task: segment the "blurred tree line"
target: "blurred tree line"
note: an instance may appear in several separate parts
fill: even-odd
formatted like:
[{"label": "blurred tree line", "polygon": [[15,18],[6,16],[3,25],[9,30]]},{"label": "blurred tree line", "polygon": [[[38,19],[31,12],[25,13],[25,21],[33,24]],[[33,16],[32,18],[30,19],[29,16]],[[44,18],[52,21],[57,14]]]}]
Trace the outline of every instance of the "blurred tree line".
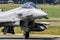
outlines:
[{"label": "blurred tree line", "polygon": [[46,3],[51,4],[59,4],[60,2],[60,0],[12,0],[16,2],[20,1],[18,2],[22,3],[30,1],[35,3],[44,4],[48,4]]},{"label": "blurred tree line", "polygon": [[43,0],[43,3],[55,4],[59,4],[60,2],[60,0]]},{"label": "blurred tree line", "polygon": [[46,4],[60,4],[60,0],[35,0],[37,1],[33,0],[29,0],[35,2],[35,3]]},{"label": "blurred tree line", "polygon": [[[14,1],[14,3],[24,3],[30,1],[35,3],[44,4],[60,4],[60,0],[11,0],[12,1]],[[4,0],[0,0],[0,3],[8,3],[8,1],[10,1],[10,0]]]}]

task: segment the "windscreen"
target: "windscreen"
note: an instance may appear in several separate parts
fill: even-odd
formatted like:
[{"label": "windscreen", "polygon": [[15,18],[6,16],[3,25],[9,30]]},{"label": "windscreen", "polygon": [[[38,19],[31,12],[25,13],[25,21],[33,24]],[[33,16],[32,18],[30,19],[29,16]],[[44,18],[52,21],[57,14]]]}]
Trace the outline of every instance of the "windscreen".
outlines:
[{"label": "windscreen", "polygon": [[22,8],[38,8],[37,5],[32,2],[28,2],[24,4],[23,3]]}]

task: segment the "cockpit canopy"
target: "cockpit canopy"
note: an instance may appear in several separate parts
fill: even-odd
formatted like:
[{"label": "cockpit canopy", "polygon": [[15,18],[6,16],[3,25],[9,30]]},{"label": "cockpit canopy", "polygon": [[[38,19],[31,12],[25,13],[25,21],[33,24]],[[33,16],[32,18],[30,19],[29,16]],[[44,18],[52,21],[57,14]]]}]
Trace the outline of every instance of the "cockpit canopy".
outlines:
[{"label": "cockpit canopy", "polygon": [[21,8],[38,8],[38,6],[32,2],[27,2],[21,6],[23,7]]}]

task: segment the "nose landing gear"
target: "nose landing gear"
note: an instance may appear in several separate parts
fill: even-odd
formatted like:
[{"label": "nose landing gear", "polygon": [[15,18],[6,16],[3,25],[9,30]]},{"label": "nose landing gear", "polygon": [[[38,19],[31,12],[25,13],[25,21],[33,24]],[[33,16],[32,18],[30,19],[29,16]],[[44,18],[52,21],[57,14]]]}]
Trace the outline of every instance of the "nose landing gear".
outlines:
[{"label": "nose landing gear", "polygon": [[27,39],[29,38],[29,32],[25,31],[24,34],[24,38]]}]

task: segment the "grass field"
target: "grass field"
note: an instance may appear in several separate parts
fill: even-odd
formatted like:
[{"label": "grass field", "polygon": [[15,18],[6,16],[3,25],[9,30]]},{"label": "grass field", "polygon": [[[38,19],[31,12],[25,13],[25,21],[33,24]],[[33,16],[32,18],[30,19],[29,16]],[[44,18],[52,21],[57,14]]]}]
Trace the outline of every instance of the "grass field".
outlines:
[{"label": "grass field", "polygon": [[[47,13],[49,18],[60,18],[60,5],[39,5],[38,4],[39,8],[43,8],[43,10]],[[49,26],[48,29],[42,32],[30,32],[33,34],[51,34],[60,35],[60,26]],[[22,5],[18,4],[0,4],[0,9],[4,9],[4,11],[9,10],[15,8]],[[15,29],[14,27],[15,33],[22,33],[22,32],[19,27],[15,27]],[[54,22],[60,22],[60,20],[42,20],[43,21]],[[1,29],[0,27],[0,33],[1,31],[2,27]],[[40,20],[38,20],[38,21],[42,21]],[[59,23],[57,23],[57,24],[58,24]],[[17,32],[17,30],[18,30],[18,31]]]},{"label": "grass field", "polygon": [[40,8],[44,8],[42,9],[47,13],[50,18],[60,18],[60,5],[42,5],[44,6],[38,5],[42,7]]}]

